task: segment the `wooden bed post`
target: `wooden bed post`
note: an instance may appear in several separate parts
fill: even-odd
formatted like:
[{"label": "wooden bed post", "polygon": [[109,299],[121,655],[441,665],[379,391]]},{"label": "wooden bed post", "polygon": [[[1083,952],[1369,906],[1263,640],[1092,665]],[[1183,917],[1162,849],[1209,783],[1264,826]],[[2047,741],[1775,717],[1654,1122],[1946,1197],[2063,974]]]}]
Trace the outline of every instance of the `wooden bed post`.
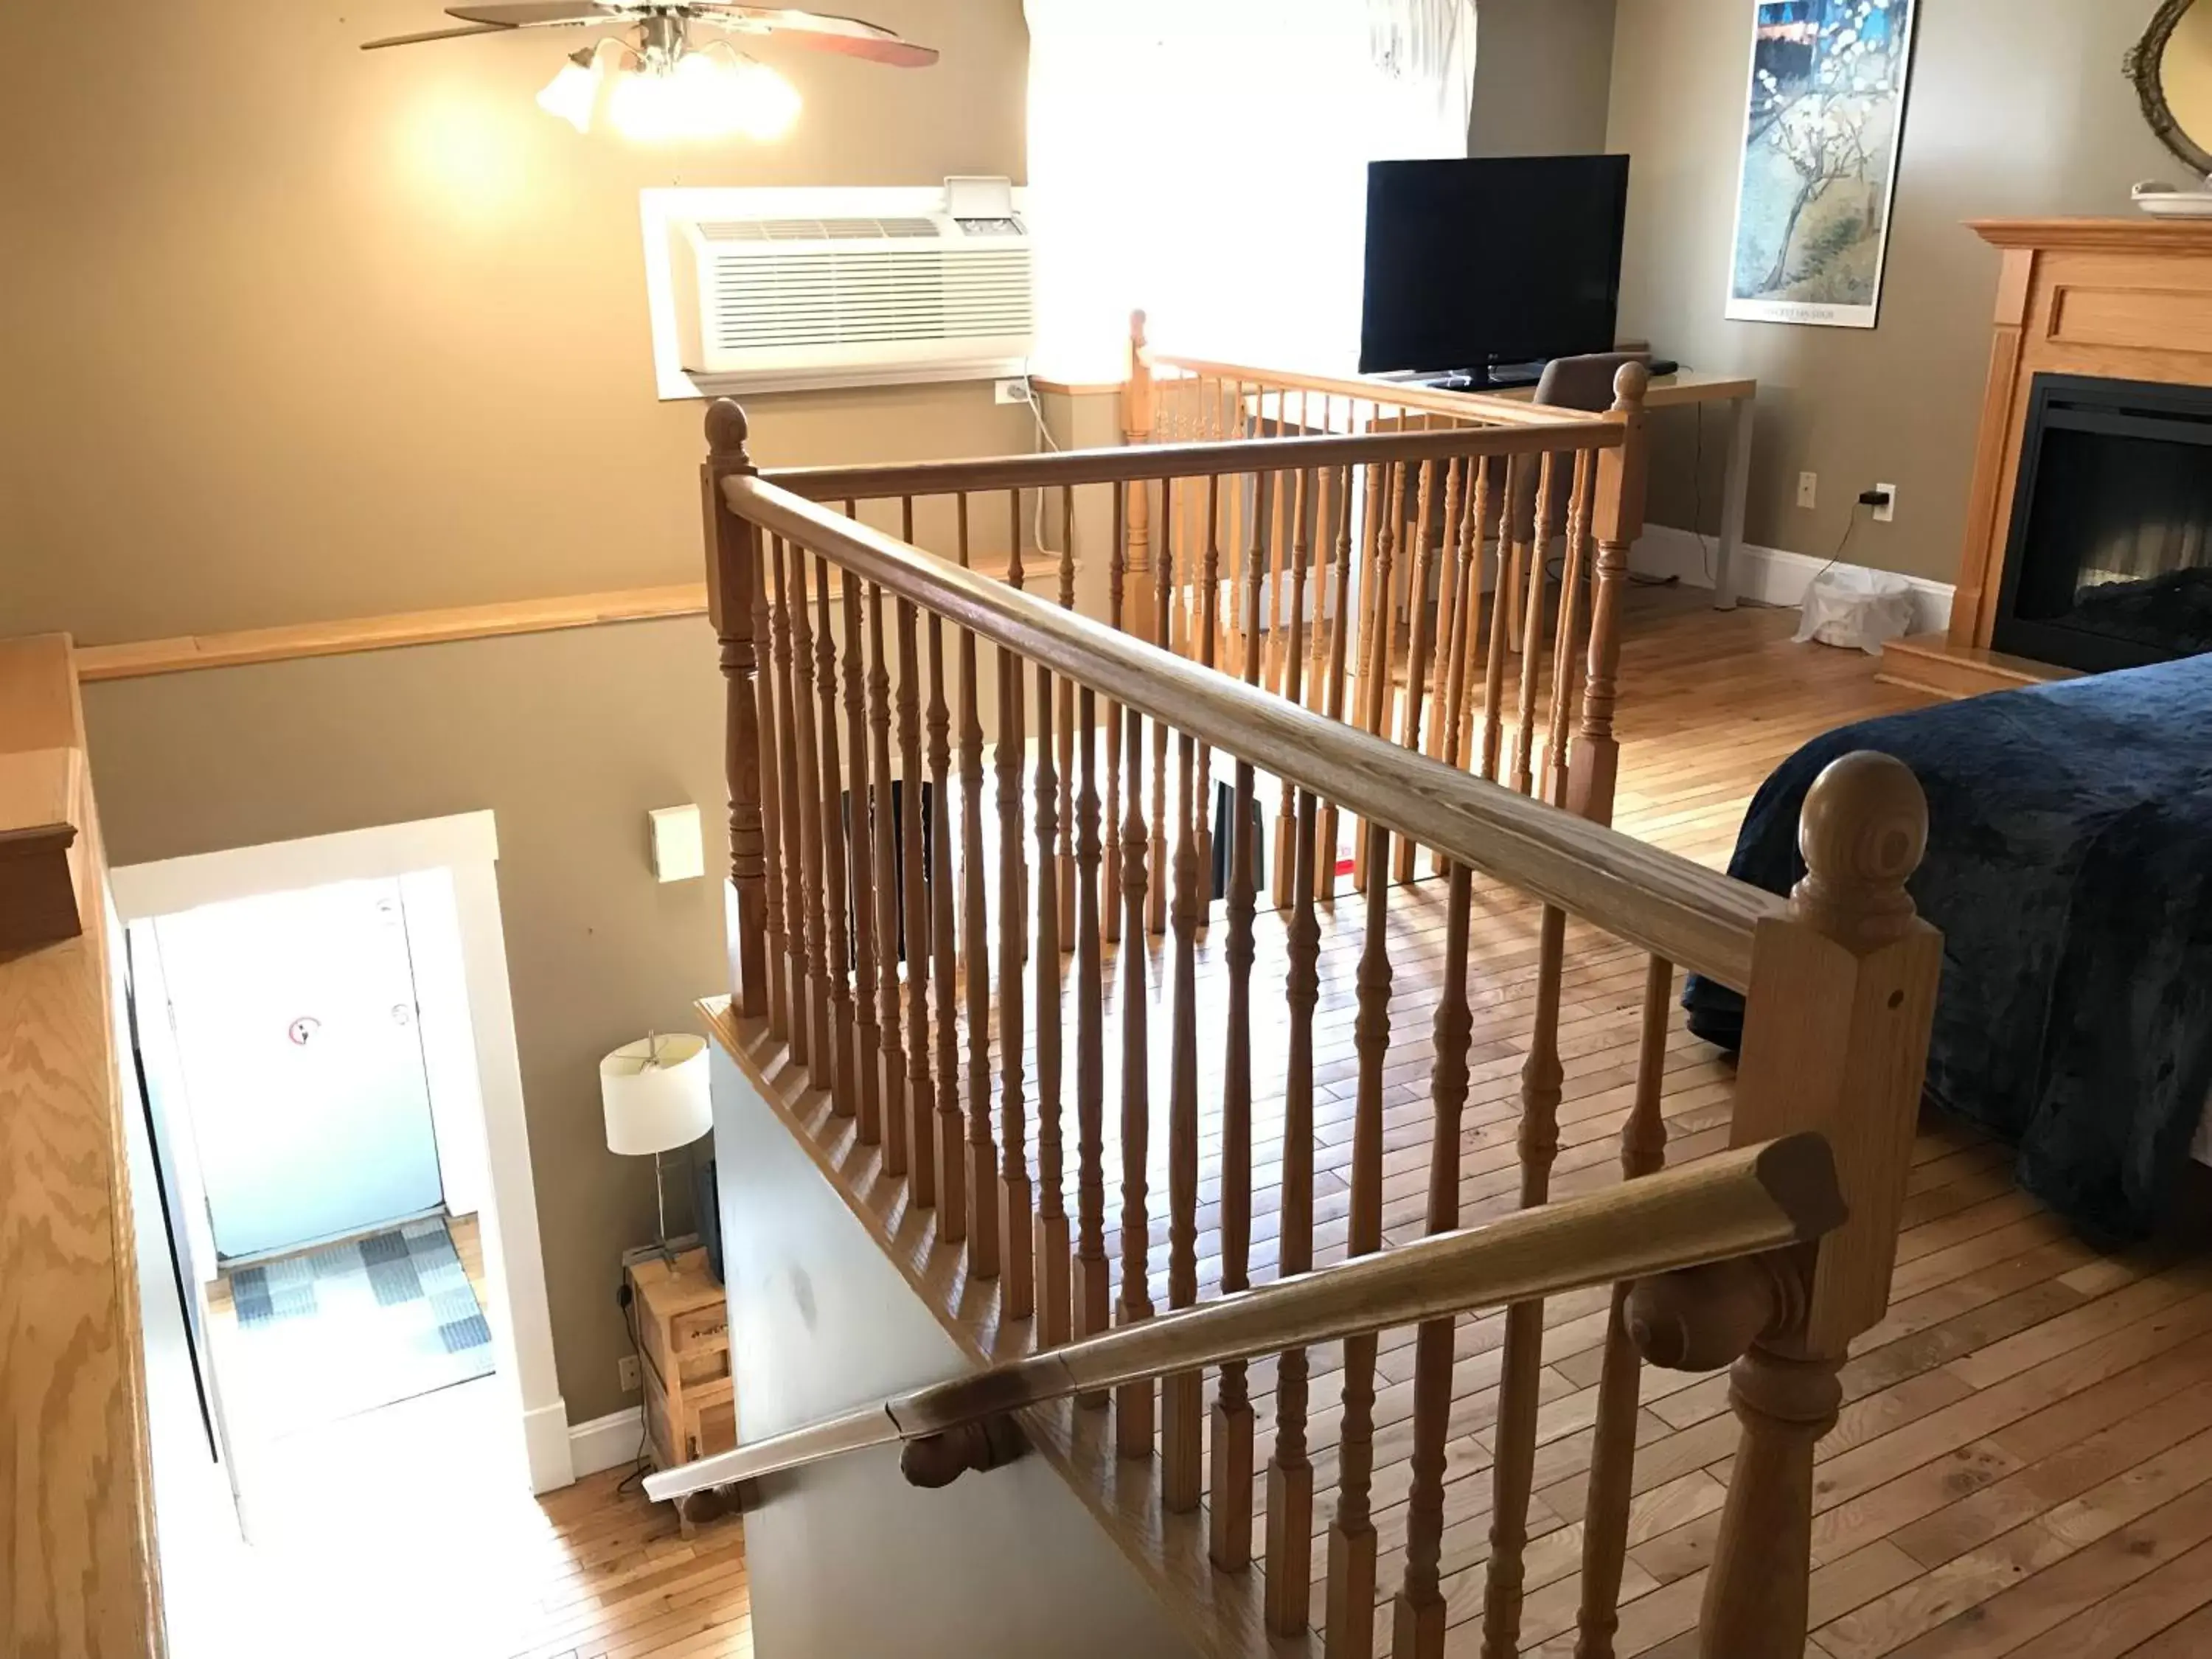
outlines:
[{"label": "wooden bed post", "polygon": [[1891,757],[1860,751],[1829,765],[1807,795],[1799,837],[1809,873],[1795,888],[1787,915],[1758,924],[1732,1137],[1738,1147],[1800,1130],[1824,1134],[1832,1150],[1849,1219],[1797,1265],[1802,1294],[1785,1297],[1786,1312],[1753,1342],[1731,1372],[1731,1402],[1743,1428],[1702,1613],[1702,1653],[1788,1658],[1802,1653],[1807,1631],[1814,1445],[1835,1424],[1842,1395],[1837,1375],[1851,1340],[1884,1318],[1917,1125],[1942,957],[1942,935],[1918,917],[1905,886],[1926,848],[1927,803],[1911,770]]},{"label": "wooden bed post", "polygon": [[722,398],[710,405],[704,423],[709,454],[701,471],[706,540],[708,612],[719,641],[726,689],[726,769],[730,797],[731,880],[736,893],[738,922],[731,947],[733,954],[733,995],[738,1012],[749,1018],[765,1018],[769,1012],[766,855],[762,811],[759,710],[756,683],[755,600],[762,581],[760,536],[757,526],[729,512],[721,496],[723,477],[757,472],[747,450],[747,419],[738,403]]},{"label": "wooden bed post", "polygon": [[1615,379],[1616,398],[1608,417],[1624,428],[1620,446],[1600,452],[1594,530],[1597,546],[1582,720],[1574,742],[1567,804],[1571,811],[1593,822],[1611,824],[1620,753],[1613,719],[1618,691],[1620,605],[1630,550],[1643,532],[1648,459],[1645,400],[1650,376],[1644,365],[1631,362],[1621,367]]}]

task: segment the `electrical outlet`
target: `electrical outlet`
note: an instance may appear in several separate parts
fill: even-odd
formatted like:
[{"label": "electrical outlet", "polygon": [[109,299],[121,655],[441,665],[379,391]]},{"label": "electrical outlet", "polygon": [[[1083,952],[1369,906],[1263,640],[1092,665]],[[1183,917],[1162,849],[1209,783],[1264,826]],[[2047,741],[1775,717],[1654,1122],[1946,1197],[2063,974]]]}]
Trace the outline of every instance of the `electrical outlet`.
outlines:
[{"label": "electrical outlet", "polygon": [[1872,509],[1871,517],[1874,521],[1887,523],[1894,520],[1898,492],[1896,485],[1884,483],[1877,484],[1875,489],[1887,496],[1886,501]]},{"label": "electrical outlet", "polygon": [[1001,405],[1026,405],[1031,401],[1030,387],[1027,381],[1021,379],[1001,379],[994,383],[995,403]]},{"label": "electrical outlet", "polygon": [[641,1385],[638,1358],[635,1355],[620,1356],[617,1364],[619,1389],[625,1394],[639,1391]]},{"label": "electrical outlet", "polygon": [[1799,474],[1796,503],[1799,508],[1810,510],[1817,507],[1818,474],[1811,471],[1803,471]]}]

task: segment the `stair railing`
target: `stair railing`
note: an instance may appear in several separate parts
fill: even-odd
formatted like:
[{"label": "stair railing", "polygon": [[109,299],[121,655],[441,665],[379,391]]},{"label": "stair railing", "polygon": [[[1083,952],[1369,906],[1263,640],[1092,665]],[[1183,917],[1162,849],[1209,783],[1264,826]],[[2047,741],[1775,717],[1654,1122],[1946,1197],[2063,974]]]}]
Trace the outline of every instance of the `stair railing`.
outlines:
[{"label": "stair railing", "polygon": [[[1587,1659],[1609,1654],[1632,1506],[1639,1363],[1735,1364],[1733,1398],[1743,1432],[1702,1615],[1708,1655],[1793,1654],[1804,1640],[1814,1444],[1833,1420],[1846,1346],[1884,1314],[1942,947],[1904,891],[1925,840],[1925,805],[1909,770],[1878,755],[1838,761],[1808,798],[1802,839],[1809,873],[1787,902],[1284,697],[1207,665],[1216,581],[1200,580],[1197,653],[1179,655],[1081,613],[1064,557],[1060,605],[1023,591],[1024,531],[1036,490],[1109,484],[1112,550],[1127,556],[1132,502],[1151,484],[1204,496],[1200,570],[1218,556],[1219,499],[1236,489],[1255,503],[1243,614],[1298,521],[1268,508],[1384,458],[1497,465],[1558,443],[1557,428],[1510,425],[1109,451],[765,479],[750,463],[743,413],[726,403],[708,416],[709,591],[729,697],[734,1046],[822,1105],[806,1131],[932,1220],[929,1255],[957,1269],[981,1352],[1057,1350],[1182,1310],[1315,1267],[1319,1238],[1354,1259],[1388,1255],[1385,1232],[1453,1234],[1510,1172],[1466,1166],[1471,1109],[1516,1114],[1518,1206],[1541,1212],[1561,1139],[1571,919],[1577,980],[1642,963],[1642,1032],[1618,1068],[1634,1081],[1623,1131],[1623,1173],[1648,1181],[1664,1160],[1662,1111],[1677,966],[1747,993],[1747,1031],[1728,1142],[1741,1148],[1808,1132],[1828,1140],[1849,1214],[1822,1246],[1749,1286],[1735,1270],[1692,1268],[1613,1295],[1587,1456],[1579,1640]],[[1306,1630],[1319,1459],[1308,1395],[1328,1357],[1305,1344],[1276,1358],[1262,1538],[1255,1540],[1256,1399],[1244,1358],[1190,1368],[1123,1376],[1109,1388],[1118,1454],[1152,1464],[1167,1515],[1198,1516],[1214,1573],[1263,1575],[1266,1627],[1284,1636]],[[1543,1380],[1544,1302],[1530,1289],[1505,1314],[1496,1404],[1483,1647],[1502,1659],[1520,1644]],[[1384,1553],[1375,1508],[1378,1339],[1352,1331],[1342,1340],[1324,1626],[1330,1659],[1372,1652]],[[1401,1659],[1440,1653],[1449,1617],[1439,1573],[1455,1365],[1450,1316],[1423,1316],[1412,1369],[1412,1470],[1392,1611]],[[1393,1051],[1394,975],[1420,963],[1441,935],[1425,1079],[1430,1142],[1425,1197],[1386,1179],[1385,1115],[1412,1093]],[[1322,952],[1324,810],[1354,819],[1373,872],[1400,842],[1432,849],[1449,877],[1440,890],[1373,879],[1351,903],[1358,948]],[[951,489],[954,561],[808,499],[894,495],[905,532],[932,483]],[[1289,905],[1259,929],[1258,781],[1264,773],[1292,793]],[[1475,994],[1489,1024],[1526,1018],[1517,1097],[1470,1090]],[[1315,1150],[1343,1086],[1352,1122],[1342,1232],[1322,1227]],[[1201,877],[1200,776],[1212,754],[1233,769],[1220,898]],[[975,494],[1005,489],[1005,576],[979,570]],[[1198,939],[1218,902],[1228,930],[1201,1042]],[[1155,1089],[1165,1094],[1166,1271],[1153,1261]],[[1577,749],[1565,797],[1610,801],[1610,749]],[[1255,1246],[1255,1193],[1273,1190],[1273,1264]],[[1576,428],[1601,465],[1623,441],[1616,422]],[[1610,708],[1593,653],[1582,730]],[[1533,908],[1474,907],[1478,875]],[[1154,947],[1146,919],[1152,893],[1165,893],[1170,933]],[[1123,793],[1102,817],[1101,736]],[[1111,953],[1101,895],[1121,907],[1122,942]],[[1120,1171],[1118,1230],[1107,1215],[1108,1168]],[[1201,1179],[1219,1183],[1202,1229]]]}]

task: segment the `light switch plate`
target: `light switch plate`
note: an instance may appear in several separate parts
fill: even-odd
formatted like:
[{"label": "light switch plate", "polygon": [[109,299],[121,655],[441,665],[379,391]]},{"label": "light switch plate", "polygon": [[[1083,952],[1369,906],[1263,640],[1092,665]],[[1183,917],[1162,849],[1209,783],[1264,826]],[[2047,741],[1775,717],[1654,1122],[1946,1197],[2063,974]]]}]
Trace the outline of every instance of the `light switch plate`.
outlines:
[{"label": "light switch plate", "polygon": [[702,831],[699,808],[694,804],[649,811],[650,842],[653,867],[657,881],[669,883],[700,878],[704,872]]}]

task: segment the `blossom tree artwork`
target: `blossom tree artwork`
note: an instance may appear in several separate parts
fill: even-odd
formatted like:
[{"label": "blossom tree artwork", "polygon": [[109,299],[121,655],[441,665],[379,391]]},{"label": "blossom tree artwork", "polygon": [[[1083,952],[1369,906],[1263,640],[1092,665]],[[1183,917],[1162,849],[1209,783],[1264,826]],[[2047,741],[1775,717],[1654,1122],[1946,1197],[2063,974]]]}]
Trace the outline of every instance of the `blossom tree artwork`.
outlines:
[{"label": "blossom tree artwork", "polygon": [[1870,328],[1875,325],[1895,185],[1917,0],[1756,0],[1745,137],[1727,315],[1735,319]]}]

